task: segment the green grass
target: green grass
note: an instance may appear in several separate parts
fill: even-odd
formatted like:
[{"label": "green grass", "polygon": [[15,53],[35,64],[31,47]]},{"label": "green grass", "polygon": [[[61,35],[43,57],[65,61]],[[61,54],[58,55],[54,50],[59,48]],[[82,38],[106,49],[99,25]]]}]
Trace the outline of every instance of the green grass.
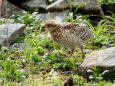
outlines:
[{"label": "green grass", "polygon": [[115,3],[115,0],[97,0],[102,4],[111,4]]},{"label": "green grass", "polygon": [[[73,77],[75,86],[93,86],[91,85],[100,86],[109,86],[113,83],[109,81],[104,81],[102,73],[97,71],[101,69],[93,69],[92,72],[93,72],[91,81],[86,81],[88,80],[78,75],[77,74],[78,67],[81,63],[83,60],[81,57],[81,53],[79,49],[71,56],[65,51],[65,49],[60,46],[52,41],[48,33],[45,32],[43,26],[43,21],[38,21],[37,18],[36,13],[31,14],[33,15],[26,13],[28,14],[26,14],[22,16],[16,14],[11,17],[12,18],[17,22],[26,24],[25,35],[18,38],[17,41],[18,43],[22,43],[26,46],[18,48],[15,49],[11,47],[2,47],[0,53],[0,85],[5,86],[31,86],[50,86],[48,85],[55,86],[63,86],[63,81],[71,76]],[[109,22],[101,21],[96,27],[92,26],[89,22],[88,24],[91,30],[94,34],[95,35],[85,47],[86,48],[93,50],[94,46],[98,47],[99,49],[102,48],[97,46],[99,45],[104,46],[109,43],[113,43],[111,36],[111,34],[107,33],[107,26],[111,26]],[[76,22],[83,23],[79,19],[83,18],[85,22],[86,20],[82,16],[76,20],[71,15],[66,17],[67,18],[71,19]],[[70,74],[66,73],[64,72],[70,72]],[[101,77],[101,80],[98,79]],[[101,39],[98,38],[101,37]]]},{"label": "green grass", "polygon": [[96,27],[92,27],[94,26],[89,23],[87,23],[89,26],[94,35],[95,36],[91,38],[91,43],[94,45],[102,45],[100,46],[105,45],[106,45],[112,42],[111,37],[113,35],[109,35],[111,34],[107,32],[108,29],[106,28],[110,27],[115,28],[111,26],[113,25],[108,24],[110,23],[105,21],[101,20],[103,21],[100,21]]}]

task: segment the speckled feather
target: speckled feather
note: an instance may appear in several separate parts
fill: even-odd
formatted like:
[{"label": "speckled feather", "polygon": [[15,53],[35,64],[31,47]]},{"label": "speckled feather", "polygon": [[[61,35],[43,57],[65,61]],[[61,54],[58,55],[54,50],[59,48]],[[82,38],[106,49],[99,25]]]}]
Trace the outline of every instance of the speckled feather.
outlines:
[{"label": "speckled feather", "polygon": [[[76,48],[80,48],[83,44],[84,41],[89,39],[89,38],[93,36],[93,35],[88,27],[82,26],[79,25],[79,24],[68,22],[70,23],[60,24],[56,23],[55,21],[54,25],[52,21],[52,26],[49,27],[53,29],[50,31],[49,31],[53,40],[58,43],[62,46],[66,48],[75,49]],[[46,26],[48,25],[47,23]],[[50,24],[51,26],[51,23]]]}]

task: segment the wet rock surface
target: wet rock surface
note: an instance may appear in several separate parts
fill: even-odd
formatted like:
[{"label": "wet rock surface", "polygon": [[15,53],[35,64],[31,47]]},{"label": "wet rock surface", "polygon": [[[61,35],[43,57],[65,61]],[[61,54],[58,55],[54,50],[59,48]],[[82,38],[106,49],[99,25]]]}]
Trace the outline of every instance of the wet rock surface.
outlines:
[{"label": "wet rock surface", "polygon": [[70,4],[68,3],[72,3],[72,8],[76,8],[76,7],[80,6],[79,11],[82,12],[90,14],[96,14],[103,15],[103,10],[102,12],[101,6],[98,2],[97,0],[72,0],[72,2],[69,2],[69,0],[59,0],[57,1],[52,4],[46,7],[48,8],[45,8],[49,11],[56,11],[57,9],[57,11],[66,9],[70,8]]},{"label": "wet rock surface", "polygon": [[24,29],[25,25],[23,24],[4,24],[0,25],[0,44],[5,45],[14,43],[18,37],[24,33]]},{"label": "wet rock surface", "polygon": [[88,72],[85,72],[89,69],[90,69],[95,66],[96,67],[98,67],[102,69],[102,71],[108,70],[110,71],[106,73],[105,76],[108,77],[114,77],[115,79],[115,47],[110,47],[112,48],[108,48],[103,50],[95,51],[88,55],[86,55],[86,57],[83,62],[80,66],[80,68],[79,66],[81,73],[80,71],[81,75],[85,75],[83,74],[88,75],[86,73]]}]

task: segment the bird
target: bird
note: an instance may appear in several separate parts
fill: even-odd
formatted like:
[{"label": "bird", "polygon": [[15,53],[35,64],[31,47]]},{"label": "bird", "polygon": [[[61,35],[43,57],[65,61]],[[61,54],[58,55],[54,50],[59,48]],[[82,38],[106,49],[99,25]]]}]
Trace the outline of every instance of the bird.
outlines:
[{"label": "bird", "polygon": [[82,57],[83,59],[85,56],[83,49],[83,43],[88,40],[93,36],[93,34],[87,26],[85,26],[75,23],[71,22],[63,23],[58,23],[58,21],[51,19],[48,20],[46,20],[44,26],[47,32],[48,31],[50,33],[51,37],[52,38],[54,42],[56,42],[66,49],[69,50],[70,50],[70,54],[74,54],[72,53],[77,49],[75,48],[79,48],[81,49]]}]

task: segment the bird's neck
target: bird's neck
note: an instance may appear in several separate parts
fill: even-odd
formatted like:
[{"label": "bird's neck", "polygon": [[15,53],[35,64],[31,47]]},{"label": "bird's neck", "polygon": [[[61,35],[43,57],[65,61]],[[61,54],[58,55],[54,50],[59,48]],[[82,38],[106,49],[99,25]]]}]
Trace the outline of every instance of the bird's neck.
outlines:
[{"label": "bird's neck", "polygon": [[61,25],[60,27],[60,25],[55,25],[57,26],[53,27],[52,31],[49,32],[52,33],[56,31],[56,30],[60,30]]}]

